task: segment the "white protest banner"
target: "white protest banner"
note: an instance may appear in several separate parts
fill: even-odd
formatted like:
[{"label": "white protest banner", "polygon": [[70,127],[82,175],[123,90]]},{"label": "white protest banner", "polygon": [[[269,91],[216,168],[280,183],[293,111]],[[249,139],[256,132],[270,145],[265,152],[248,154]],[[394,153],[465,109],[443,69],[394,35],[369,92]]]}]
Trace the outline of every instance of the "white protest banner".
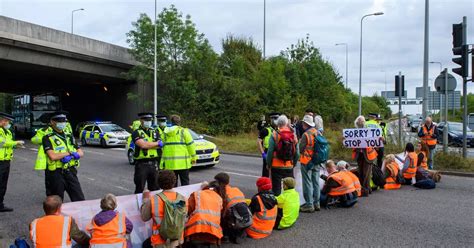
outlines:
[{"label": "white protest banner", "polygon": [[378,147],[383,147],[384,145],[382,139],[382,129],[378,128],[353,128],[351,129],[343,129],[343,135],[344,139],[343,144],[346,148],[357,148]]},{"label": "white protest banner", "polygon": [[[151,221],[147,222],[143,222],[141,219],[140,208],[142,200],[142,194],[135,194],[133,195],[117,196],[117,210],[124,213],[133,224],[133,230],[131,234],[131,241],[134,248],[141,248],[144,240],[151,236]],[[66,203],[62,205],[62,214],[65,215],[72,216],[81,230],[86,230],[87,225],[91,223],[92,218],[101,211],[100,206],[100,199],[92,200],[76,202]],[[194,184],[191,185],[174,188],[174,190],[188,198],[192,192],[199,190],[202,184]],[[153,191],[151,195],[159,193],[161,191]]]}]

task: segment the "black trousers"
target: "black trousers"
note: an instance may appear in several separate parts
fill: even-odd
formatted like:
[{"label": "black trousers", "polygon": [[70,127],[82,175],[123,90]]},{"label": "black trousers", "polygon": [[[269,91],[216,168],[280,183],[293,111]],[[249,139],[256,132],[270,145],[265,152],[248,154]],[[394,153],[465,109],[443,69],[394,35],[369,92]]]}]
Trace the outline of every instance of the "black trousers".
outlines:
[{"label": "black trousers", "polygon": [[135,194],[142,193],[144,190],[146,183],[148,190],[153,191],[158,190],[159,188],[157,180],[158,176],[158,165],[156,161],[143,161],[137,160],[135,167],[134,179],[135,187]]},{"label": "black trousers", "polygon": [[283,179],[287,177],[294,177],[293,170],[293,168],[289,169],[285,169],[273,168],[272,167],[271,172],[272,190],[275,196],[277,196],[281,194],[282,183],[282,179]]},{"label": "black trousers", "polygon": [[176,181],[175,187],[179,186],[178,185],[178,177],[181,183],[181,186],[184,186],[189,185],[189,169],[185,169],[183,170],[175,170],[173,171],[175,174],[177,180]]},{"label": "black trousers", "polygon": [[381,147],[377,149],[378,156],[377,157],[377,165],[381,170],[384,156],[384,147]]},{"label": "black trousers", "polygon": [[85,200],[85,198],[79,181],[77,175],[77,169],[73,167],[66,169],[57,169],[54,171],[50,171],[46,169],[45,173],[46,181],[46,189],[48,196],[53,195],[59,195],[64,201],[64,192],[66,191],[70,198],[72,202]]},{"label": "black trousers", "polygon": [[[266,159],[264,159],[262,158],[263,163],[262,170],[262,177],[270,177],[268,168],[267,167],[267,163]],[[265,152],[267,152],[267,149],[265,149]]]},{"label": "black trousers", "polygon": [[362,195],[368,195],[370,191],[370,182],[373,164],[366,161],[365,157],[361,154],[360,155],[357,160],[358,168],[358,174],[362,190]]},{"label": "black trousers", "polygon": [[6,161],[0,161],[0,208],[2,208],[4,207],[3,203],[7,188],[8,181],[10,169],[10,161],[8,160],[4,160]]}]

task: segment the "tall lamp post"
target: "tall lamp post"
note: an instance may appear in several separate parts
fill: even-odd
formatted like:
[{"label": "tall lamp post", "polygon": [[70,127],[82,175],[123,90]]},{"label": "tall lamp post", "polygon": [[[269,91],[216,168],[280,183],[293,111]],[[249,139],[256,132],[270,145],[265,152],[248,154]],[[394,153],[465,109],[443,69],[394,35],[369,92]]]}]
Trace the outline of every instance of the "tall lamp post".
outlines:
[{"label": "tall lamp post", "polygon": [[361,115],[362,113],[362,97],[361,93],[362,79],[362,44],[363,38],[362,40],[363,35],[362,30],[363,32],[363,21],[366,17],[373,16],[383,15],[385,13],[381,12],[378,12],[374,13],[365,15],[361,18],[360,33],[360,57],[359,80],[359,99],[358,114]]},{"label": "tall lamp post", "polygon": [[265,59],[266,53],[266,0],[264,0],[263,13],[263,59]]},{"label": "tall lamp post", "polygon": [[[442,108],[442,94],[439,93],[439,118],[440,118],[439,120],[441,123],[442,119],[442,110],[441,112]],[[434,61],[430,61],[429,64],[438,64],[440,68],[440,73],[442,70],[442,63],[440,62]],[[445,97],[445,100],[447,100],[447,94]],[[430,95],[431,97],[431,94]]]},{"label": "tall lamp post", "polygon": [[154,119],[156,124],[157,108],[157,96],[158,92],[157,81],[157,23],[156,25],[157,19],[157,0],[155,0],[154,13],[154,71],[153,75],[154,79]]},{"label": "tall lamp post", "polygon": [[78,11],[82,11],[86,10],[83,8],[79,8],[81,9],[76,9],[71,12],[71,34],[75,33],[74,32],[74,13]]},{"label": "tall lamp post", "polygon": [[345,75],[346,73],[345,77],[346,89],[348,89],[348,44],[346,43],[339,43],[335,44],[336,46],[343,45],[345,46],[346,59],[346,63],[345,67],[346,65],[345,71],[346,69]]}]

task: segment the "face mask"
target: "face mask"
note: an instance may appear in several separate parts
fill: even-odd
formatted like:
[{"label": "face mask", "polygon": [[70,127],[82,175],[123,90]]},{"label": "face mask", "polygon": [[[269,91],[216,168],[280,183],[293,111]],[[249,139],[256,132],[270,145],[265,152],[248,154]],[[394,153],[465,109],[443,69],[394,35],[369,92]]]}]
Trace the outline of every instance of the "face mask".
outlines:
[{"label": "face mask", "polygon": [[143,125],[145,128],[150,128],[152,126],[152,122],[150,121],[145,121],[144,120]]},{"label": "face mask", "polygon": [[9,123],[3,128],[8,129],[12,128],[11,127],[11,124]]},{"label": "face mask", "polygon": [[66,122],[59,122],[57,123],[56,124],[56,128],[61,131],[63,131],[66,127]]},{"label": "face mask", "polygon": [[276,126],[277,124],[277,119],[273,119],[272,122],[272,124]]},{"label": "face mask", "polygon": [[161,122],[160,121],[159,126],[164,127],[168,126],[167,125],[167,122]]}]

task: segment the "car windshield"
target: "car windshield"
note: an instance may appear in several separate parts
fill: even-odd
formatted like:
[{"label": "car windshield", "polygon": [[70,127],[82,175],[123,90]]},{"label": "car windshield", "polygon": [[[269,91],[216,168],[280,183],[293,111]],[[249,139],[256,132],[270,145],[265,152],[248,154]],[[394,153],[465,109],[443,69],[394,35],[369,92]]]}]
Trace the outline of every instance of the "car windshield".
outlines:
[{"label": "car windshield", "polygon": [[99,125],[99,126],[103,132],[113,132],[126,131],[123,128],[115,124],[101,124],[103,125]]},{"label": "car windshield", "polygon": [[188,129],[194,141],[195,140],[200,140],[201,139],[200,136],[201,135],[199,135],[192,130],[190,129]]},{"label": "car windshield", "polygon": [[[449,131],[462,132],[463,130],[463,125],[462,123],[452,122],[448,122],[449,124]],[[467,131],[469,132],[471,131],[468,126],[467,129]]]}]

